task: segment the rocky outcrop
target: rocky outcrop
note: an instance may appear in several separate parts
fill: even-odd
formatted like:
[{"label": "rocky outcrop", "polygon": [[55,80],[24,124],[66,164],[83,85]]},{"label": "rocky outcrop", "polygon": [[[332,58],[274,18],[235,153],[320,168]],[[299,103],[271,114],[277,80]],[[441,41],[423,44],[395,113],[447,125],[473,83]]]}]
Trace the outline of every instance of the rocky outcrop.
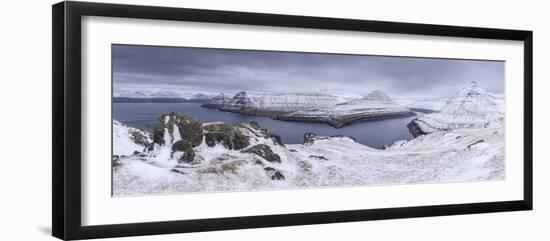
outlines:
[{"label": "rocky outcrop", "polygon": [[264,144],[259,144],[242,151],[244,153],[252,153],[260,156],[269,162],[276,162],[280,163],[281,159],[279,155],[273,152],[271,148],[268,146]]},{"label": "rocky outcrop", "polygon": [[284,180],[285,178],[283,174],[278,170],[274,169],[276,168],[269,167],[265,167],[264,170],[269,177],[273,180]]},{"label": "rocky outcrop", "polygon": [[194,161],[195,157],[195,152],[190,142],[186,140],[179,140],[172,145],[171,149],[172,153],[171,152],[172,158],[176,158],[179,162],[185,162],[189,163]]},{"label": "rocky outcrop", "polygon": [[[203,132],[202,123],[188,116],[173,112],[160,117],[157,122],[154,129],[153,138],[154,143],[161,145],[173,144],[179,140],[185,140],[191,147],[195,147],[201,144],[203,136]],[[165,142],[169,141],[169,143]]]},{"label": "rocky outcrop", "polygon": [[413,134],[413,137],[417,137],[421,135],[427,134],[422,130],[418,124],[417,120],[412,120],[411,122],[407,124],[407,128],[409,129],[409,134],[410,132],[412,136]]},{"label": "rocky outcrop", "polygon": [[212,123],[204,126],[204,136],[206,144],[210,147],[213,147],[217,144],[221,144],[226,148],[232,150],[240,150],[250,145],[250,136],[246,135],[241,129],[235,126],[229,124],[221,123]]}]

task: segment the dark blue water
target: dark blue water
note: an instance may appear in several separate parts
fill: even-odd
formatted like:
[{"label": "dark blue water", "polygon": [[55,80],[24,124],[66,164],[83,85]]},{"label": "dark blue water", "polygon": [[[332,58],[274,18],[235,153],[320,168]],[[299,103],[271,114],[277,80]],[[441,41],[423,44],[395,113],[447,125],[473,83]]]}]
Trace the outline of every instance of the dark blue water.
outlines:
[{"label": "dark blue water", "polygon": [[294,144],[303,143],[303,133],[308,132],[326,136],[335,135],[351,136],[359,142],[377,148],[382,148],[386,145],[390,145],[397,140],[407,140],[413,138],[406,126],[414,117],[407,117],[356,123],[337,129],[327,124],[321,123],[314,123],[283,121],[275,120],[266,117],[243,115],[235,113],[225,112],[207,108],[203,108],[197,103],[113,103],[113,118],[129,126],[150,131],[152,130],[158,118],[163,114],[171,112],[178,112],[193,117],[202,122],[211,122],[244,123],[252,121],[256,121],[270,132],[280,135],[284,144]]}]

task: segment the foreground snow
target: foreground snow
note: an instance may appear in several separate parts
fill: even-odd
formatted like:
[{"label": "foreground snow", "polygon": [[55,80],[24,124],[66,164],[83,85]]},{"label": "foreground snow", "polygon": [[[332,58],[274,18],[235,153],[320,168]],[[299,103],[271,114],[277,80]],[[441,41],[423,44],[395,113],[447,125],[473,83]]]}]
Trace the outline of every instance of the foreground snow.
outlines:
[{"label": "foreground snow", "polygon": [[112,137],[113,139],[113,155],[130,155],[136,152],[142,152],[146,147],[147,143],[151,143],[152,141],[150,134],[144,131],[124,125],[118,121],[114,120],[113,121]]},{"label": "foreground snow", "polygon": [[[115,196],[163,193],[174,193],[208,191],[253,190],[264,189],[295,188],[413,183],[428,183],[491,180],[504,180],[504,128],[498,127],[478,129],[461,129],[449,131],[442,131],[418,137],[409,141],[398,141],[384,150],[374,149],[356,142],[349,137],[320,137],[311,135],[306,138],[305,144],[281,145],[267,135],[265,129],[256,128],[251,124],[240,125],[237,129],[241,134],[251,137],[248,147],[262,145],[267,146],[280,157],[280,162],[267,159],[258,155],[228,148],[220,144],[208,146],[205,140],[193,149],[196,154],[194,162],[179,163],[171,154],[169,145],[165,147],[155,144],[155,151],[138,153],[127,156],[118,156],[113,166],[113,192]],[[128,144],[129,140],[123,140],[129,135],[122,135],[114,140],[113,146]],[[165,141],[178,141],[179,136],[164,134]],[[120,132],[133,129],[115,122]]]}]

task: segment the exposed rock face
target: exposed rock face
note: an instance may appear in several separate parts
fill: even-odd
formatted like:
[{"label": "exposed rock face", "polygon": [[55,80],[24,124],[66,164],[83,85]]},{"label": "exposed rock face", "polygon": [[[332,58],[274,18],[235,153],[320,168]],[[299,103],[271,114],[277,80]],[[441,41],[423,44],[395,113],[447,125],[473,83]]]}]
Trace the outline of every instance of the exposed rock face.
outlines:
[{"label": "exposed rock face", "polygon": [[206,144],[210,147],[214,147],[216,144],[221,144],[228,149],[232,149],[239,150],[244,148],[250,145],[250,137],[241,131],[238,127],[231,125],[223,123],[212,123],[204,126],[204,135]]},{"label": "exposed rock face", "polygon": [[179,154],[179,157],[177,157],[179,162],[186,162],[188,163],[194,161],[195,157],[195,151],[194,151],[191,143],[187,140],[183,139],[178,141],[173,144],[171,149],[172,151],[172,156],[176,155],[174,154]]},{"label": "exposed rock face", "polygon": [[417,120],[413,120],[408,124],[407,125],[407,129],[408,127],[409,131],[413,136],[414,137],[418,137],[418,136],[426,134],[419,126],[417,122]]},{"label": "exposed rock face", "polygon": [[309,133],[304,133],[304,135],[303,140],[304,140],[303,144],[307,146],[308,145],[312,145],[314,143],[315,139],[317,136],[316,134],[312,133],[307,132]]},{"label": "exposed rock face", "polygon": [[269,176],[270,176],[272,180],[284,180],[285,178],[283,174],[279,171],[274,168],[270,167],[265,167],[264,169]]},{"label": "exposed rock face", "polygon": [[[172,144],[177,141],[181,139],[187,141],[192,147],[196,147],[202,142],[203,134],[203,130],[202,123],[188,116],[173,112],[160,117],[157,122],[154,129],[153,138],[154,143],[161,145]],[[167,133],[169,137],[170,143],[166,143],[165,136]]]},{"label": "exposed rock face", "polygon": [[407,108],[398,105],[393,102],[394,101],[381,91],[377,90],[362,98],[338,104],[330,108],[320,109],[313,109],[301,111],[297,111],[292,113],[279,115],[274,119],[294,121],[315,122],[320,122],[329,124],[335,128],[339,128],[352,123],[375,120],[415,116],[414,112]]},{"label": "exposed rock face", "polygon": [[268,137],[272,139],[274,143],[279,145],[284,146],[284,143],[283,145],[282,140],[280,136],[276,134],[272,133],[268,133]]},{"label": "exposed rock face", "polygon": [[150,143],[150,137],[146,135],[145,135],[143,131],[133,130],[129,130],[129,134],[131,135],[131,138],[134,142],[135,143],[139,145],[146,146]]},{"label": "exposed rock face", "polygon": [[242,151],[244,153],[253,153],[262,157],[266,160],[270,162],[276,162],[280,163],[281,159],[279,155],[273,152],[270,147],[264,144],[259,144]]}]

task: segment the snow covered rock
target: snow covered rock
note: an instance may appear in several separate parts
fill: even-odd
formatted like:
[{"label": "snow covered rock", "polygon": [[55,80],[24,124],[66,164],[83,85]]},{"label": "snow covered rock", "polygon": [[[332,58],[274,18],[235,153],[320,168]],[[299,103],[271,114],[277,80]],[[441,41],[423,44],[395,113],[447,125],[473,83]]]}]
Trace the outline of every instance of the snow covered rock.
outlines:
[{"label": "snow covered rock", "polygon": [[210,147],[214,147],[215,145],[220,144],[226,148],[232,150],[240,150],[250,145],[250,136],[245,133],[242,129],[236,126],[228,124],[222,123],[211,123],[204,125],[204,134],[206,145]]},{"label": "snow covered rock", "polygon": [[259,144],[242,151],[244,153],[253,153],[260,156],[269,162],[281,162],[281,160],[280,156],[273,152],[270,147],[264,144]]},{"label": "snow covered rock", "polygon": [[221,145],[210,147],[203,143],[194,149],[198,163],[187,163],[167,162],[160,159],[166,157],[151,155],[147,156],[133,155],[117,159],[117,166],[113,171],[113,192],[115,196],[189,192],[251,190],[301,188],[336,187],[363,185],[457,182],[489,180],[504,180],[505,171],[504,152],[504,130],[501,126],[479,129],[463,129],[437,132],[424,135],[408,141],[399,141],[384,150],[374,149],[356,142],[347,137],[329,137],[313,135],[307,137],[314,140],[308,144],[287,144],[287,148],[276,145],[269,139],[262,137],[261,133],[247,124],[242,124],[238,127],[250,138],[250,148],[261,144],[268,147],[279,156],[281,162],[269,162],[256,153],[246,153],[239,150],[231,150]]},{"label": "snow covered rock", "polygon": [[470,128],[468,129],[478,128],[496,127],[504,125],[504,108],[502,101],[498,100],[495,96],[481,87],[476,82],[472,82],[459,91],[437,112],[421,116],[411,121],[408,127],[413,136],[418,136],[423,134],[454,129]]},{"label": "snow covered rock", "polygon": [[173,112],[162,116],[158,119],[154,129],[153,138],[155,144],[162,145],[171,145],[180,140],[186,141],[191,147],[195,147],[201,144],[203,136],[203,128],[202,123],[196,120],[191,117]]},{"label": "snow covered rock", "polygon": [[274,119],[295,121],[318,122],[322,122],[327,123],[337,128],[356,122],[412,116],[417,115],[409,109],[396,104],[393,100],[380,90],[377,90],[360,99],[357,99],[342,103],[337,104],[333,107],[327,108],[310,109],[306,110],[298,111],[286,114],[277,115]]},{"label": "snow covered rock", "polygon": [[[195,159],[195,153],[193,148],[190,142],[185,140],[179,140],[173,144],[171,148],[172,152],[172,158],[176,158],[179,162],[187,162],[189,163],[194,161]],[[176,155],[178,156],[173,156]]]}]

